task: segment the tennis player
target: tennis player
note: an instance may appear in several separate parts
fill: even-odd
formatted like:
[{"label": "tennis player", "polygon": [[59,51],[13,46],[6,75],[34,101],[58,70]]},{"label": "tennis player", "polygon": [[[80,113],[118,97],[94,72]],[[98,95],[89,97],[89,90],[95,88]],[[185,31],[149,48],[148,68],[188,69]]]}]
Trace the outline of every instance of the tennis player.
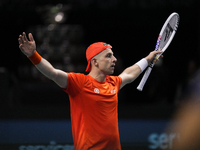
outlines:
[{"label": "tennis player", "polygon": [[63,71],[56,69],[46,60],[39,55],[36,50],[36,44],[33,37],[31,33],[28,34],[29,40],[26,36],[25,31],[18,38],[20,50],[25,54],[41,73],[42,73],[47,77],[55,82],[59,86],[69,95],[71,115],[72,131],[75,150],[120,150],[121,148],[118,126],[118,93],[121,88],[127,84],[133,82],[148,65],[157,53],[162,53],[159,51],[153,51],[146,57],[142,59],[135,64],[127,68],[118,76],[109,76],[114,73],[115,65],[117,60],[114,56],[111,45],[101,42],[97,42],[92,44],[87,48],[86,52],[86,56],[88,64],[86,70],[90,73],[86,75],[79,73],[67,73]]}]

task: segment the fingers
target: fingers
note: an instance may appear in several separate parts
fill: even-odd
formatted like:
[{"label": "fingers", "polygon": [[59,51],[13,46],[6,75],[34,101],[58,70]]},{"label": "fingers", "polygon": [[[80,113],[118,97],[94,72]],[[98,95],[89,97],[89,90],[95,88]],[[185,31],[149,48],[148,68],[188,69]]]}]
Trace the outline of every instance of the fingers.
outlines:
[{"label": "fingers", "polygon": [[21,37],[22,41],[26,40],[24,38],[24,32],[23,32]]},{"label": "fingers", "polygon": [[28,34],[29,38],[30,41],[34,41],[34,39],[31,33]]},{"label": "fingers", "polygon": [[19,44],[23,44],[24,42],[24,31],[21,36],[20,34],[18,40]]},{"label": "fingers", "polygon": [[20,35],[18,39],[19,45],[22,44],[21,35]]},{"label": "fingers", "polygon": [[19,35],[18,41],[19,43],[19,47],[21,50],[21,48],[24,43],[22,39],[22,35]]},{"label": "fingers", "polygon": [[163,57],[162,53],[164,53],[160,50],[156,51],[152,51],[153,56],[152,57],[156,59],[159,57]]},{"label": "fingers", "polygon": [[156,51],[152,51],[155,53],[153,54],[159,54],[163,52],[160,50]]},{"label": "fingers", "polygon": [[19,47],[21,50],[25,42],[29,41],[28,40],[24,31],[21,36],[20,34],[18,39],[19,45]]},{"label": "fingers", "polygon": [[20,44],[19,47],[20,50],[22,50],[22,44]]},{"label": "fingers", "polygon": [[21,36],[20,34],[18,40],[19,44],[23,44],[24,42],[28,42],[28,40],[26,36],[26,33],[24,31]]},{"label": "fingers", "polygon": [[27,42],[28,40],[24,31],[22,34],[22,39]]}]

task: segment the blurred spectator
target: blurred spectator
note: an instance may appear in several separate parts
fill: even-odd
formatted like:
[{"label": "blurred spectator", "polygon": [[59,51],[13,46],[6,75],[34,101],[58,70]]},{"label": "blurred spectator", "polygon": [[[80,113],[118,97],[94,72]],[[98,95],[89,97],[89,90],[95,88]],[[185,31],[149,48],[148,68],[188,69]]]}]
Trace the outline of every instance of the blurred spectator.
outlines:
[{"label": "blurred spectator", "polygon": [[177,105],[178,105],[183,98],[184,94],[187,91],[185,91],[188,85],[194,78],[194,76],[197,70],[198,70],[198,66],[197,61],[193,60],[195,59],[190,59],[192,60],[189,60],[187,64],[187,67],[186,72],[184,77],[183,75],[184,80],[180,80],[182,81],[177,85],[176,93],[174,102],[176,106]]},{"label": "blurred spectator", "polygon": [[[199,150],[200,148],[200,116],[199,118],[200,112],[200,69],[195,76],[194,78],[188,78],[188,84],[184,94],[184,98],[181,99],[179,108],[174,116],[173,121],[169,126],[167,129],[167,132],[174,133],[178,133],[180,136],[179,140],[175,141],[174,141],[172,150]],[[191,67],[193,66],[194,68],[193,64]],[[194,70],[193,69],[192,74]]]}]

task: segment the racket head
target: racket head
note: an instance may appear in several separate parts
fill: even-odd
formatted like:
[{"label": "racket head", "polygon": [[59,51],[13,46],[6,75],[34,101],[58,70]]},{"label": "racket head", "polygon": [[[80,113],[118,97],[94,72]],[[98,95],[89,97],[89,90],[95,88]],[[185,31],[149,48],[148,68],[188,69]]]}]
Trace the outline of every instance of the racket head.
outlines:
[{"label": "racket head", "polygon": [[172,40],[177,30],[179,23],[180,18],[178,13],[175,12],[173,13],[168,17],[163,26],[159,34],[159,35],[156,45],[155,50],[160,50],[164,52],[168,47]]},{"label": "racket head", "polygon": [[177,30],[179,23],[180,18],[178,13],[174,12],[168,17],[160,31],[157,41],[155,49],[155,51],[160,50],[163,52],[161,53],[156,55],[155,57],[145,72],[145,73],[137,88],[140,91],[142,91],[145,84],[149,76],[154,65],[156,61],[162,54],[167,48],[171,42]]},{"label": "racket head", "polygon": [[173,13],[168,17],[163,26],[161,29],[161,30],[158,37],[155,49],[155,51],[160,50],[163,52],[158,54],[157,53],[156,57],[155,57],[150,65],[152,67],[153,67],[156,61],[168,47],[170,44],[177,30],[179,23],[180,18],[178,13],[175,12]]}]

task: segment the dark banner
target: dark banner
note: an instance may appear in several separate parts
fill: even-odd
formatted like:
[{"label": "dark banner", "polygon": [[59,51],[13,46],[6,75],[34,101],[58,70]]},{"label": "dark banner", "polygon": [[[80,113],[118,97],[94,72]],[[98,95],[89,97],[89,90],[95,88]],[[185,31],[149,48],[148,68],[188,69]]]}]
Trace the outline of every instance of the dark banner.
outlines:
[{"label": "dark banner", "polygon": [[[22,150],[69,150],[74,149],[73,144],[71,129],[71,122],[68,120],[1,120],[0,123],[1,134],[0,137],[0,149],[4,149],[15,150],[17,149]],[[173,147],[173,141],[178,139],[179,135],[176,133],[165,133],[164,131],[168,123],[168,120],[119,120],[119,129],[122,149],[129,149],[136,148],[140,150],[147,149],[147,150],[156,149],[169,149]]]}]

